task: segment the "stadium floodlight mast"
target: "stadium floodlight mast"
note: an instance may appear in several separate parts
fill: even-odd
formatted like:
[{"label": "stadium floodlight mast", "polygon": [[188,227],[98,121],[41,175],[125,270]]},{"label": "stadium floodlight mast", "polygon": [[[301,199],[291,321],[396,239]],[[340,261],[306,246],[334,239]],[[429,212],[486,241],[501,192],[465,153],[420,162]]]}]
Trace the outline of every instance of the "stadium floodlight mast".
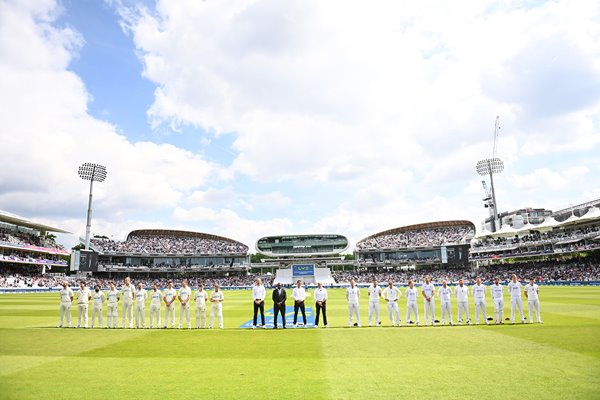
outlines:
[{"label": "stadium floodlight mast", "polygon": [[78,173],[80,177],[84,180],[89,180],[90,182],[89,198],[87,214],[86,232],[85,243],[85,250],[89,250],[90,235],[91,229],[92,203],[92,197],[93,181],[102,182],[106,179],[107,174],[106,167],[102,165],[90,163],[83,163],[79,168]]},{"label": "stadium floodlight mast", "polygon": [[494,138],[492,157],[478,161],[476,165],[476,170],[479,175],[484,176],[489,176],[490,180],[491,191],[488,192],[484,181],[482,181],[487,196],[483,199],[485,207],[489,209],[491,224],[491,232],[496,232],[497,229],[500,229],[501,222],[499,218],[494,185],[493,175],[503,172],[504,166],[503,162],[500,158],[496,157],[498,133],[500,128],[499,121],[499,116],[497,116],[495,121]]}]

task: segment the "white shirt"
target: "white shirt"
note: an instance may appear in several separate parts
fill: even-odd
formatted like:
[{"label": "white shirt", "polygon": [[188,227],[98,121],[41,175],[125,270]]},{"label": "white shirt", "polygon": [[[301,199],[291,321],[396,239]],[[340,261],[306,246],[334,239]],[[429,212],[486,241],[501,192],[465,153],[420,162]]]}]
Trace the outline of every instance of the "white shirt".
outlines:
[{"label": "white shirt", "polygon": [[91,295],[90,289],[86,287],[83,289],[80,288],[77,293],[78,293],[78,304],[88,304],[89,300],[89,298]]},{"label": "white shirt", "polygon": [[[220,301],[224,300],[224,297],[223,292],[219,291],[213,291],[211,294],[211,300],[215,301],[222,300]],[[220,304],[219,302],[216,302],[212,304],[215,305]]]},{"label": "white shirt", "polygon": [[150,293],[151,301],[151,305],[158,306],[160,307],[161,302],[163,297],[163,295],[161,291],[157,289],[156,291],[154,290],[153,289]]},{"label": "white shirt", "polygon": [[323,302],[327,300],[328,296],[327,294],[327,290],[324,288],[316,288],[314,292],[314,297],[315,301],[319,302]]},{"label": "white shirt", "polygon": [[454,290],[455,298],[456,296],[458,302],[467,302],[468,300],[468,288],[465,284],[464,286],[456,285]]},{"label": "white shirt", "polygon": [[164,299],[166,302],[170,302],[176,297],[177,293],[175,289],[173,288],[169,289],[168,287],[164,292]]},{"label": "white shirt", "polygon": [[396,301],[401,297],[401,293],[399,289],[397,287],[393,286],[390,288],[388,285],[383,291],[383,295],[384,299],[385,299],[392,302]]},{"label": "white shirt", "polygon": [[264,286],[262,285],[258,285],[260,286],[254,285],[253,288],[252,292],[253,294],[253,299],[256,300],[264,301],[264,300],[266,296],[266,291]]},{"label": "white shirt", "polygon": [[135,293],[136,302],[139,304],[144,304],[147,297],[147,293],[145,289],[141,288],[143,289],[136,290]]},{"label": "white shirt", "polygon": [[477,300],[481,300],[485,299],[485,292],[486,288],[485,285],[481,284],[480,285],[476,284],[472,286],[472,293],[476,301]]},{"label": "white shirt", "polygon": [[441,286],[438,290],[438,295],[440,298],[442,302],[449,302],[451,299],[452,292],[450,288],[451,287],[446,286],[446,287]]},{"label": "white shirt", "polygon": [[99,307],[101,307],[105,299],[105,294],[101,291],[96,292],[94,291],[92,295],[93,305]]},{"label": "white shirt", "polygon": [[117,304],[118,300],[119,293],[118,290],[114,289],[116,290],[110,290],[108,293],[108,303],[109,305],[113,305]]},{"label": "white shirt", "polygon": [[294,287],[292,292],[292,296],[295,301],[305,301],[306,297],[306,292],[304,287],[299,287],[301,288],[295,287]]},{"label": "white shirt", "polygon": [[491,295],[492,293],[492,298],[496,300],[503,299],[503,292],[504,288],[503,285],[499,284],[498,285],[494,284],[493,283],[490,287]]},{"label": "white shirt", "polygon": [[407,303],[416,303],[419,293],[418,289],[415,287],[414,287],[411,289],[410,287],[406,289],[406,293]]},{"label": "white shirt", "polygon": [[524,288],[525,292],[526,292],[528,297],[528,301],[537,300],[539,299],[538,292],[538,285],[534,283],[533,285],[532,285],[528,283]]},{"label": "white shirt", "polygon": [[199,307],[205,306],[208,296],[206,291],[202,290],[198,290],[195,295],[196,306]]},{"label": "white shirt", "polygon": [[180,297],[182,302],[187,302],[191,296],[192,292],[191,288],[188,286],[186,287],[181,287],[179,291],[179,297]]},{"label": "white shirt", "polygon": [[131,285],[126,285],[122,286],[121,291],[122,297],[124,302],[131,302],[134,296],[134,287]]},{"label": "white shirt", "polygon": [[521,293],[521,283],[517,281],[515,284],[512,280],[508,285],[508,290],[511,296],[511,298],[521,298],[522,294]]},{"label": "white shirt", "polygon": [[71,298],[74,295],[72,290],[69,286],[65,289],[60,290],[61,302],[66,303],[72,303]]},{"label": "white shirt", "polygon": [[421,291],[428,297],[432,298],[435,291],[435,287],[432,283],[426,284],[428,283],[423,283],[421,287]]},{"label": "white shirt", "polygon": [[368,289],[369,299],[372,302],[378,302],[382,292],[382,289],[378,286],[374,286],[370,285]]},{"label": "white shirt", "polygon": [[354,288],[350,287],[347,287],[346,291],[346,295],[348,302],[349,303],[354,304],[358,304],[359,302],[360,295],[360,291],[358,287],[356,285]]}]

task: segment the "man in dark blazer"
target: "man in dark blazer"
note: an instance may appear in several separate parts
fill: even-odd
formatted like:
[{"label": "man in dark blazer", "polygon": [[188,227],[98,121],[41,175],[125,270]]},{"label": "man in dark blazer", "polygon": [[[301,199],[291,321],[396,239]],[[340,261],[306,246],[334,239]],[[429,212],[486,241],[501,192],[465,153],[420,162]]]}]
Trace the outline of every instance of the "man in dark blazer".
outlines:
[{"label": "man in dark blazer", "polygon": [[286,329],[286,316],[285,318],[286,310],[286,306],[285,301],[286,303],[287,296],[286,292],[281,283],[279,282],[276,287],[273,291],[272,295],[272,299],[274,303],[274,311],[275,315],[274,322],[274,329],[277,329],[277,323],[278,313],[282,313],[281,314],[283,325],[283,329]]}]

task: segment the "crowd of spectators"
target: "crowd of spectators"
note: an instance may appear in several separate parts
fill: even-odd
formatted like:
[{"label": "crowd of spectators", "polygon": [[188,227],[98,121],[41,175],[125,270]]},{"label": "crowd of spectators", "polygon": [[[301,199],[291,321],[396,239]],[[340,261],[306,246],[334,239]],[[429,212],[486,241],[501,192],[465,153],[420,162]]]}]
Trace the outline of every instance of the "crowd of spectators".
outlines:
[{"label": "crowd of spectators", "polygon": [[91,244],[103,253],[117,253],[158,254],[180,254],[203,255],[226,254],[245,254],[249,251],[247,246],[236,242],[223,240],[194,237],[153,236],[132,236],[125,241],[117,241],[105,239],[92,239]]},{"label": "crowd of spectators", "polygon": [[28,255],[20,255],[16,254],[4,255],[0,254],[0,262],[26,263],[30,264],[43,265],[54,265],[67,266],[67,261],[59,258],[60,257],[49,255],[36,253],[32,253]]},{"label": "crowd of spectators", "polygon": [[457,227],[447,227],[431,229],[426,229],[388,234],[381,235],[359,241],[356,246],[358,250],[365,250],[374,249],[378,250],[387,249],[400,249],[418,247],[432,247],[445,245],[462,243],[468,238],[473,236],[475,232],[472,226],[465,225]]},{"label": "crowd of spectators", "polygon": [[63,246],[56,243],[52,237],[48,237],[44,238],[37,234],[29,232],[23,232],[4,228],[0,228],[0,244],[3,244],[22,247],[25,246],[32,246],[64,250]]},{"label": "crowd of spectators", "polygon": [[518,236],[520,235],[493,238],[491,237],[485,237],[477,240],[472,243],[472,248],[475,249],[502,247],[518,245],[532,245],[548,243],[554,243],[562,241],[574,240],[580,238],[592,238],[600,235],[600,226],[590,226],[582,228],[544,232],[532,232],[526,235]]}]

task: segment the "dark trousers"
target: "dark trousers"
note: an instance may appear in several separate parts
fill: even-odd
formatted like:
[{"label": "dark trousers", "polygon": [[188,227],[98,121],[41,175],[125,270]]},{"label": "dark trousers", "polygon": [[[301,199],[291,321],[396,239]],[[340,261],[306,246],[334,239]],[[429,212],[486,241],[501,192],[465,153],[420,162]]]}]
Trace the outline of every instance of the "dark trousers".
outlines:
[{"label": "dark trousers", "polygon": [[282,313],[281,314],[282,321],[284,328],[286,324],[285,321],[285,317],[286,307],[285,303],[280,304],[274,303],[274,310],[275,314],[274,323],[274,327],[277,327],[277,323],[278,313]]},{"label": "dark trousers", "polygon": [[321,312],[322,311],[324,325],[327,325],[326,306],[326,302],[322,302],[322,305],[319,305],[319,303],[316,303],[316,311],[315,326],[319,326],[319,320]]},{"label": "dark trousers", "polygon": [[305,305],[304,301],[300,301],[302,302],[295,302],[294,305],[294,316],[293,323],[296,324],[297,322],[298,310],[301,310],[303,318],[304,325],[306,325],[307,324],[305,310]]},{"label": "dark trousers", "polygon": [[262,322],[263,327],[265,325],[264,306],[264,301],[262,301],[258,304],[255,302],[253,302],[254,306],[253,321],[253,325],[256,326],[257,324],[257,314],[260,309],[261,320]]}]

